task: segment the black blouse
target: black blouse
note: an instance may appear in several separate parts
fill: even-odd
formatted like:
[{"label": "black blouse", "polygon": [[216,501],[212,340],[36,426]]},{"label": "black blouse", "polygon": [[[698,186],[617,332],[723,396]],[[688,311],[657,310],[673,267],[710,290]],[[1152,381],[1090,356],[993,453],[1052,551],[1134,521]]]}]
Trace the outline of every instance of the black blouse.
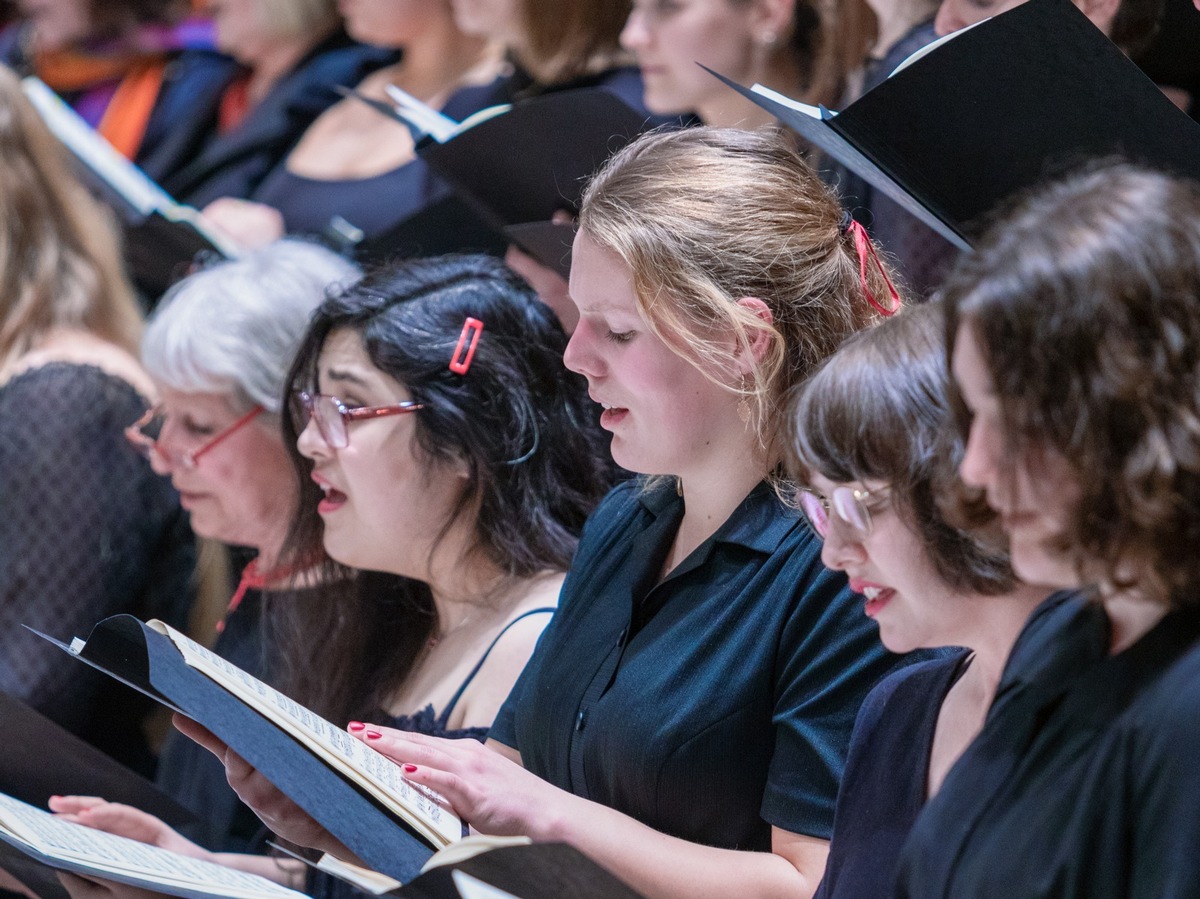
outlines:
[{"label": "black blouse", "polygon": [[770,826],[823,838],[830,836],[836,792],[856,711],[870,687],[895,664],[843,577],[822,567],[819,543],[764,483],[754,490],[715,534],[658,584],[659,572],[682,518],[684,503],[670,483],[644,492],[641,481],[617,486],[591,517],[562,591],[559,610],[492,728],[491,737],[519,751],[525,767],[557,786],[615,808],[662,832],[717,847],[770,850]]},{"label": "black blouse", "polygon": [[1102,606],[1077,599],[1039,609],[1018,641],[981,734],[950,772],[940,791],[921,814],[901,858],[899,895],[910,897],[1086,897],[1090,899],[1200,896],[1200,612],[1200,607],[1171,612],[1139,641],[1117,655],[1110,655],[1110,624]]},{"label": "black blouse", "polygon": [[153,760],[142,730],[142,720],[155,704],[117,682],[65,658],[61,651],[22,628],[26,624],[63,641],[88,634],[98,620],[120,612],[162,620],[183,628],[190,605],[194,552],[191,534],[174,490],[126,442],[122,430],[141,416],[147,403],[129,383],[90,365],[52,363],[21,373],[0,387],[0,485],[4,514],[0,516],[0,687],[141,773],[152,775]]}]

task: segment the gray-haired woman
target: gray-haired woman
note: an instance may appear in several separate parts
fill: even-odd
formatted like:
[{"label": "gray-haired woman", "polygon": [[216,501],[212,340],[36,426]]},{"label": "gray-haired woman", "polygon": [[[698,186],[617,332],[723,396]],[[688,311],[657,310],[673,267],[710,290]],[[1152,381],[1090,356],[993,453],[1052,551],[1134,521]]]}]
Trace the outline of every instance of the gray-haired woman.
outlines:
[{"label": "gray-haired woman", "polygon": [[[171,477],[198,535],[256,551],[220,625],[216,651],[242,668],[270,678],[271,661],[261,591],[292,591],[296,573],[281,567],[278,560],[297,502],[295,481],[284,445],[279,419],[289,365],[311,315],[330,290],[357,281],[357,269],[320,246],[285,240],[245,257],[195,273],[171,291],[148,326],[142,345],[143,364],[155,382],[161,401],[129,433],[131,441],[148,453],[155,470]],[[228,788],[222,766],[200,747],[172,732],[160,761],[159,784],[199,815],[202,824],[188,835],[214,851],[241,852],[249,848],[261,825]],[[140,811],[90,797],[61,797],[51,807],[85,823],[186,852],[182,836]],[[288,873],[269,859],[248,856],[249,863],[277,879]],[[288,599],[300,601],[301,587]]]}]

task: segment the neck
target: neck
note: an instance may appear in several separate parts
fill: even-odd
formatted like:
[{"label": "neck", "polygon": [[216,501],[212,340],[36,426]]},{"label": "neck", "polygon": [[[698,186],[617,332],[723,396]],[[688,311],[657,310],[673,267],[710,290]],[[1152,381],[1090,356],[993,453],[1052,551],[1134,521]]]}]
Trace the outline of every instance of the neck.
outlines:
[{"label": "neck", "polygon": [[[746,130],[756,129],[776,122],[775,116],[730,89],[717,92],[696,111],[705,124],[720,127],[734,127]],[[807,91],[791,53],[783,51],[775,51],[770,59],[752,67],[742,81],[749,86],[758,83],[794,99],[807,100]]]},{"label": "neck", "polygon": [[1111,631],[1111,644],[1110,651],[1114,655],[1128,648],[1135,643],[1159,622],[1169,610],[1168,604],[1148,598],[1136,590],[1125,590],[1108,594],[1103,597],[1102,603],[1110,621]]},{"label": "neck", "polygon": [[970,631],[953,640],[948,644],[968,646],[974,653],[970,670],[984,708],[990,706],[1013,646],[1033,610],[1049,595],[1046,588],[1023,586],[1004,596],[980,596],[964,598],[964,602],[970,603]]},{"label": "neck", "polygon": [[280,80],[293,71],[296,66],[326,35],[322,35],[289,41],[275,41],[262,48],[253,60],[245,61],[251,70],[248,89],[250,103],[252,107],[258,104]]},{"label": "neck", "polygon": [[754,437],[735,416],[734,421],[742,431],[730,434],[722,448],[719,434],[713,434],[714,451],[709,453],[705,464],[678,473],[685,509],[667,565],[668,569],[674,567],[721,526],[754,487],[766,477],[770,469],[757,445]]},{"label": "neck", "polygon": [[[506,573],[479,552],[464,548],[460,551],[439,551],[431,567],[430,577],[427,581],[437,615],[438,627],[443,636],[479,616],[481,612],[493,609],[503,604]],[[446,548],[453,536],[448,535],[443,544]]]},{"label": "neck", "polygon": [[449,92],[473,69],[487,62],[496,53],[487,41],[465,35],[449,22],[443,25],[434,25],[419,39],[404,47],[404,59],[394,68],[396,84],[403,90],[432,105],[440,105],[437,100]]},{"label": "neck", "polygon": [[915,26],[930,17],[936,10],[936,4],[932,6],[924,2],[915,2],[888,3],[870,3],[872,9],[875,13],[877,22],[877,38],[871,54],[876,58],[882,59],[890,49]]}]

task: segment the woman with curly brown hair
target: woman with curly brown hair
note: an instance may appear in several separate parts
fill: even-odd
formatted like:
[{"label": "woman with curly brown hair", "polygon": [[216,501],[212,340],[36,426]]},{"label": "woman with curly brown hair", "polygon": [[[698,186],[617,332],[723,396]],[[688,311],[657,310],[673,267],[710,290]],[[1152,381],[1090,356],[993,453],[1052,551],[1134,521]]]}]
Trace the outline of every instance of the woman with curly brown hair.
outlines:
[{"label": "woman with curly brown hair", "polygon": [[1014,571],[1026,581],[1080,590],[1081,597],[1031,621],[1017,642],[984,727],[919,820],[901,863],[901,895],[1148,897],[1196,895],[1200,888],[1200,816],[1196,812],[1200,789],[1200,568],[1195,555],[1200,529],[1200,187],[1123,165],[1078,175],[1031,197],[999,223],[953,274],[945,289],[953,371],[970,425],[961,478],[984,492],[1009,534]]}]

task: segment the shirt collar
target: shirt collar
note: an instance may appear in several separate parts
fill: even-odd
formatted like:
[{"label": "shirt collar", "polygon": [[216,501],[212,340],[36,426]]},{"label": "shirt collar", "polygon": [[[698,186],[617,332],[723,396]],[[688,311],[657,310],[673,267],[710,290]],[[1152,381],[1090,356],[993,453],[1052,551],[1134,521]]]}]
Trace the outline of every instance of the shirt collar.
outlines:
[{"label": "shirt collar", "polygon": [[[799,521],[799,512],[786,508],[770,484],[763,480],[754,487],[729,517],[701,547],[707,548],[717,543],[735,544],[765,554],[774,552]],[[681,517],[684,499],[678,495],[673,478],[642,491],[639,499],[642,506],[656,519],[665,514]]]}]

